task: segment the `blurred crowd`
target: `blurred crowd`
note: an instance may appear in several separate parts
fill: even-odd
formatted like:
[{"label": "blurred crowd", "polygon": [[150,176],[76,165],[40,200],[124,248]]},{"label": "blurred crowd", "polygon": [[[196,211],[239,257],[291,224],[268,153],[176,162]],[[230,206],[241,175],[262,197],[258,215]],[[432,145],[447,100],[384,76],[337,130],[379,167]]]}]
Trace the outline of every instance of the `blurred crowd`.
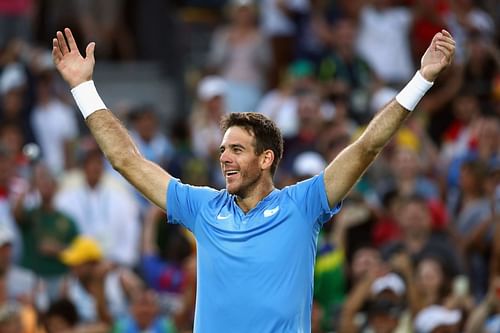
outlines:
[{"label": "blurred crowd", "polygon": [[[91,138],[67,88],[54,70],[50,54],[51,36],[64,26],[72,27],[82,45],[89,41],[97,41],[97,62],[154,60],[182,65],[184,83],[189,96],[188,110],[179,109],[176,122],[162,126],[156,105],[138,105],[118,113],[143,154],[186,183],[224,188],[224,181],[219,169],[220,117],[231,111],[258,111],[277,122],[285,137],[285,154],[274,180],[280,188],[317,174],[362,131],[374,114],[394,97],[419,67],[419,60],[435,33],[445,27],[458,42],[455,60],[345,200],[342,211],[320,232],[316,265],[312,325],[314,333],[341,332],[476,332],[499,333],[500,329],[500,2],[491,0],[192,0],[179,2],[111,0],[102,1],[0,0],[0,333],[143,332],[192,332],[196,285],[196,245],[191,235],[176,225],[166,223],[165,212],[150,205],[110,167]],[[182,38],[201,41],[196,49]]]}]

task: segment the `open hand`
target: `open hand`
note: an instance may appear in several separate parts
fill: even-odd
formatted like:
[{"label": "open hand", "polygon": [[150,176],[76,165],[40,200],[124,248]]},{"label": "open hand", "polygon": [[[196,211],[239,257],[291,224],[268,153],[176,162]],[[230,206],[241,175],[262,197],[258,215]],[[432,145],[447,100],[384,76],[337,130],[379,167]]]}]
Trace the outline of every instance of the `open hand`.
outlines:
[{"label": "open hand", "polygon": [[455,42],[449,32],[443,29],[443,30],[434,36],[430,45],[421,59],[421,65],[420,72],[423,77],[433,83],[440,73],[452,62],[455,51]]},{"label": "open hand", "polygon": [[74,38],[69,28],[64,28],[64,36],[61,31],[57,31],[56,36],[53,40],[52,58],[57,69],[64,79],[69,85],[72,88],[84,82],[92,79],[92,75],[95,63],[94,52],[95,46],[94,42],[88,44],[86,48],[86,56],[84,59],[79,51]]}]

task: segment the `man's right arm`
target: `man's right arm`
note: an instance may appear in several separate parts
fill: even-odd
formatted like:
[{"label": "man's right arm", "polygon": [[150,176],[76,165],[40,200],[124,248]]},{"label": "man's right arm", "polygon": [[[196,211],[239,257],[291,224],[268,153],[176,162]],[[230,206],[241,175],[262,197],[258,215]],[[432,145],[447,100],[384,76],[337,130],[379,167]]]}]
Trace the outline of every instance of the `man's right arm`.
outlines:
[{"label": "man's right arm", "polygon": [[115,116],[108,110],[101,110],[91,114],[86,120],[86,122],[92,134],[111,165],[139,191],[152,202],[162,209],[166,209],[166,195],[171,176],[163,169],[156,164],[144,158],[131,138],[127,130]]},{"label": "man's right arm", "polygon": [[94,55],[95,43],[90,43],[86,49],[86,56],[82,58],[70,29],[66,28],[63,33],[58,31],[53,41],[52,57],[57,69],[64,79],[72,89],[73,94],[90,130],[101,149],[114,168],[119,172],[147,198],[162,209],[166,209],[166,194],[171,177],[168,173],[157,165],[145,159],[141,154],[129,135],[128,131],[114,115],[107,109],[97,93],[91,80],[95,63]]}]

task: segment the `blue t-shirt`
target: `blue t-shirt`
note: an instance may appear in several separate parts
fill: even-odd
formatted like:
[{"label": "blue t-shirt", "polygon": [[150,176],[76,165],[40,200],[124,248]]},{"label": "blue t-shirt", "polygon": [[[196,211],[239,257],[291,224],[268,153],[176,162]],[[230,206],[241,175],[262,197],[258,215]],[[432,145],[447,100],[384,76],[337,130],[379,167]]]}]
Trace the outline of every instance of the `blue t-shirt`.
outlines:
[{"label": "blue t-shirt", "polygon": [[318,234],[323,223],[329,220],[340,208],[340,204],[332,210],[329,206],[324,185],[323,173],[312,178],[281,190],[275,189],[254,208],[245,214],[236,203],[235,198],[224,190],[218,191],[205,187],[195,187],[172,180],[168,187],[167,214],[169,222],[182,224],[192,231],[197,241],[197,294],[194,331],[203,333],[246,332],[272,333],[281,332],[310,332],[310,327],[313,287],[313,272]]}]

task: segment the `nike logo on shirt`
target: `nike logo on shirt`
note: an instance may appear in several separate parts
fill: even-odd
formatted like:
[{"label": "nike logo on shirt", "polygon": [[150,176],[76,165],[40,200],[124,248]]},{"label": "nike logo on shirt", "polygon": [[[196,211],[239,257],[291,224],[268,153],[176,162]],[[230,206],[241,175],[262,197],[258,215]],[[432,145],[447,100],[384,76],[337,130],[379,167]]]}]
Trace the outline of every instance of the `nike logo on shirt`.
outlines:
[{"label": "nike logo on shirt", "polygon": [[218,219],[216,220],[225,220],[231,217],[233,215],[231,214],[223,215],[219,213],[216,218]]},{"label": "nike logo on shirt", "polygon": [[279,206],[276,206],[276,207],[272,209],[268,209],[263,212],[264,217],[270,217],[276,214],[279,210]]}]

